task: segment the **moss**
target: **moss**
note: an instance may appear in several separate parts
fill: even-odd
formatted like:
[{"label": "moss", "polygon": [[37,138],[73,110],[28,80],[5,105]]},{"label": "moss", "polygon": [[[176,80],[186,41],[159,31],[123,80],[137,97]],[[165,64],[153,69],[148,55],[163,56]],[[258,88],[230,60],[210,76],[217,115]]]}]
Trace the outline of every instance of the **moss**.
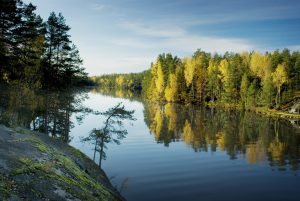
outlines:
[{"label": "moss", "polygon": [[18,143],[25,142],[29,142],[40,151],[44,153],[51,153],[52,151],[52,149],[40,140],[33,136],[29,137],[31,138],[26,138],[14,140],[8,141],[11,142]]},{"label": "moss", "polygon": [[[35,182],[43,181],[47,183],[56,184],[73,196],[82,200],[119,200],[115,192],[98,181],[81,169],[72,159],[75,158],[83,162],[89,163],[86,156],[75,148],[66,145],[65,150],[67,151],[67,155],[65,155],[52,146],[45,143],[36,135],[31,131],[23,133],[24,129],[20,129],[21,133],[28,135],[23,137],[20,139],[16,139],[9,141],[12,143],[23,143],[25,142],[30,144],[30,146],[34,147],[40,152],[44,153],[46,161],[38,161],[28,157],[20,157],[16,159],[19,165],[11,171],[10,176],[14,177],[25,174],[30,176],[29,183],[23,184],[26,186],[32,186]],[[6,187],[7,185],[1,181],[0,190],[0,196],[4,197],[2,194],[9,196],[11,194]],[[38,197],[42,196],[42,193],[32,188],[32,192]],[[96,178],[99,178],[98,174]]]},{"label": "moss", "polygon": [[5,200],[9,198],[11,194],[13,183],[7,178],[1,174],[0,175],[0,197],[4,199]]},{"label": "moss", "polygon": [[[52,162],[35,162],[29,158],[23,157],[19,158],[19,162],[23,165],[12,172],[11,176],[16,176],[22,174],[38,173],[39,171],[45,173],[44,176],[60,183],[60,185],[64,186],[66,191],[75,196],[83,200],[106,200],[111,196],[112,192],[96,181],[78,167],[72,160],[65,156],[54,150],[49,151],[49,148],[47,151],[53,158]],[[57,173],[56,169],[61,169],[66,174],[61,174]],[[78,150],[73,150],[75,154]]]},{"label": "moss", "polygon": [[91,190],[95,192],[98,192],[101,199],[102,200],[106,199],[110,197],[110,192],[102,185],[97,182],[86,173],[83,171],[79,169],[79,168],[73,161],[66,157],[61,155],[55,155],[55,157],[58,162],[62,168],[64,168],[71,177],[67,177],[62,175],[57,175],[59,180],[60,180],[71,185],[74,185],[82,190],[86,194],[82,195],[77,195],[81,198],[85,200],[89,200],[93,198],[94,196],[89,194],[90,190]]},{"label": "moss", "polygon": [[21,167],[17,168],[13,171],[12,171],[11,175],[14,176],[18,175],[23,174],[33,173],[39,170],[48,173],[50,173],[51,170],[53,166],[54,165],[50,162],[35,162],[28,158],[24,157],[23,157],[19,159],[19,162],[21,162]]},{"label": "moss", "polygon": [[46,153],[51,153],[53,150],[51,148],[41,141],[37,139],[31,139],[27,140],[30,141],[34,147],[35,147],[41,151],[41,152]]},{"label": "moss", "polygon": [[84,159],[85,157],[85,155],[78,150],[70,146],[67,147],[68,152],[74,156],[75,157],[79,159]]}]

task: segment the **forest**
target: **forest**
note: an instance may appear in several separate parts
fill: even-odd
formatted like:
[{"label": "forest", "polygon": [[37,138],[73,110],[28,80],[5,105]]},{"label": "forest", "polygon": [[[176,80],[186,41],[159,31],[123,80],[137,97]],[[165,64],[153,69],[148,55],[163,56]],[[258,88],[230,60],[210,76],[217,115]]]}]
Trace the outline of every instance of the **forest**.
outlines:
[{"label": "forest", "polygon": [[100,86],[103,90],[104,88],[111,89],[125,89],[135,91],[140,91],[142,88],[142,83],[143,79],[147,72],[148,71],[146,71],[139,73],[119,74],[111,74],[98,76],[94,76],[90,77],[90,81],[96,85]]},{"label": "forest", "polygon": [[19,0],[0,0],[0,83],[13,84],[21,84],[33,88],[60,88],[75,85],[87,79],[87,76],[82,65],[83,61],[80,57],[78,48],[72,42],[69,32],[71,28],[67,25],[64,16],[60,13],[51,12],[48,19],[45,23],[42,18],[35,13],[36,7],[30,3],[28,5]]},{"label": "forest", "polygon": [[[142,78],[141,82],[143,97],[153,101],[172,102],[190,104],[202,104],[219,105],[227,107],[237,107],[250,110],[256,107],[273,108],[278,109],[287,103],[299,97],[300,77],[300,52],[296,51],[292,52],[287,49],[270,52],[261,53],[256,51],[238,53],[212,54],[198,49],[192,56],[181,58],[175,57],[170,54],[160,54],[155,62],[151,64],[150,70],[141,73]],[[140,82],[140,78],[135,80],[133,76],[127,75],[118,76],[114,75],[111,76],[107,75],[98,78],[95,82],[102,83],[117,83],[111,86],[120,87],[125,86],[125,80],[132,82]]]}]

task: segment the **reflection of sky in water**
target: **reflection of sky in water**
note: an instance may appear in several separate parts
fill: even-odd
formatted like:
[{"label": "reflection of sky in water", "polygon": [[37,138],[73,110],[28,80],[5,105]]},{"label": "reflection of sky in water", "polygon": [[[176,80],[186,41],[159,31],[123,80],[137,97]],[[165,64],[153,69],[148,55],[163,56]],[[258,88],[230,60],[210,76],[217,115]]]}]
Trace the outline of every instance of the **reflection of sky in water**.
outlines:
[{"label": "reflection of sky in water", "polygon": [[[201,199],[206,200],[246,200],[288,200],[297,200],[298,196],[298,188],[300,181],[298,177],[298,171],[290,171],[289,163],[282,167],[289,171],[272,171],[268,160],[263,156],[252,156],[255,157],[262,157],[262,161],[253,165],[249,165],[251,155],[237,154],[237,160],[230,160],[227,151],[222,151],[218,147],[216,151],[211,151],[209,144],[208,151],[196,152],[188,145],[181,140],[175,142],[169,143],[168,147],[157,143],[154,135],[150,135],[150,132],[144,121],[143,104],[138,102],[89,93],[90,98],[84,102],[84,105],[91,107],[95,110],[104,111],[120,102],[124,102],[126,109],[133,110],[134,108],[137,121],[133,122],[133,126],[127,123],[124,125],[128,130],[128,134],[126,138],[121,141],[121,145],[109,144],[106,151],[108,159],[102,162],[102,166],[105,171],[112,180],[112,183],[122,190],[122,194],[129,200],[197,200]],[[93,150],[94,146],[87,143],[84,144],[80,142],[80,136],[84,136],[88,135],[88,131],[102,126],[103,117],[90,114],[86,116],[81,125],[75,123],[75,127],[71,131],[71,136],[75,138],[69,143],[82,151],[91,158],[93,157]],[[260,146],[247,145],[247,151],[260,152]],[[74,120],[74,114],[71,119]]]},{"label": "reflection of sky in water", "polygon": [[[144,122],[143,107],[142,103],[137,102],[119,98],[112,98],[108,96],[104,96],[99,94],[88,93],[90,98],[85,101],[84,105],[89,107],[96,111],[100,111],[103,112],[121,102],[124,103],[126,110],[135,110],[134,117],[138,120],[131,122],[124,122],[124,127],[128,130],[128,134],[126,138],[121,141],[121,144],[132,143],[136,142],[137,143],[141,142],[142,138],[140,134],[146,132],[147,136],[148,136],[147,141],[151,139],[153,141],[154,139],[150,135],[147,127]],[[101,128],[105,119],[100,115],[89,114],[84,118],[82,123],[79,125],[75,123],[75,127],[71,130],[71,134],[73,138],[71,145],[76,147],[82,151],[91,158],[93,157],[93,152],[94,146],[88,143],[82,143],[80,140],[81,137],[86,137],[90,131],[94,128]],[[107,151],[108,157],[109,157],[111,151],[119,148],[119,145],[109,144],[109,151]],[[75,122],[75,115],[73,115],[71,121]]]}]

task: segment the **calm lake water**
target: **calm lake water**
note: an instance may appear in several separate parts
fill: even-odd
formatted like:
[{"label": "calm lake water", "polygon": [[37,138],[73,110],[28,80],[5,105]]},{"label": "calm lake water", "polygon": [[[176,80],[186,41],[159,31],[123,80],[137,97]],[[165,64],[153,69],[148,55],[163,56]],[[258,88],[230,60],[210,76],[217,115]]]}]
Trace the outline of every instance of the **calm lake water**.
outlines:
[{"label": "calm lake water", "polygon": [[[104,111],[120,102],[124,103],[126,109],[135,110],[136,122],[125,122],[124,126],[128,131],[126,138],[121,141],[121,145],[107,144],[106,154],[107,160],[102,161],[102,167],[112,182],[126,199],[131,201],[188,200],[244,200],[299,200],[299,193],[300,179],[299,175],[300,149],[300,130],[296,122],[290,122],[262,117],[252,113],[243,113],[235,111],[212,110],[195,106],[184,106],[176,104],[169,104],[165,105],[144,103],[139,96],[121,91],[107,91],[92,89],[81,91],[75,90],[57,93],[34,93],[22,88],[1,91],[0,121],[7,125],[14,126],[19,125],[43,132],[61,139],[80,150],[94,160],[94,145],[81,142],[82,137],[86,137],[92,129],[102,127],[104,118],[91,111]],[[96,153],[95,163],[99,163],[99,153]]]}]

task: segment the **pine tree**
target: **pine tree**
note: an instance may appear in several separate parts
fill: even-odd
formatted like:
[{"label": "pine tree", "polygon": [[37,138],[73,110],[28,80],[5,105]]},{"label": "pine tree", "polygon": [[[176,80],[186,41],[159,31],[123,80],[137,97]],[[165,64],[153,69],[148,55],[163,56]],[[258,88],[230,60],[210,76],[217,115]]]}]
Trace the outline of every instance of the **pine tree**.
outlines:
[{"label": "pine tree", "polygon": [[58,14],[58,17],[53,11],[50,15],[46,24],[47,31],[46,38],[46,49],[47,47],[46,55],[47,65],[45,71],[46,81],[48,85],[60,84],[63,80],[62,73],[66,65],[64,65],[68,57],[71,50],[70,43],[71,43],[70,39],[70,35],[67,34],[70,29],[70,27],[65,24],[65,20],[61,13]]},{"label": "pine tree", "polygon": [[18,0],[0,0],[0,58],[0,82],[3,81],[8,82],[12,79],[15,79],[15,75],[19,71],[12,67],[15,65],[16,59],[18,55],[18,49],[19,45],[17,41],[15,40],[18,33],[18,28],[21,23],[21,7],[23,3]]},{"label": "pine tree", "polygon": [[42,18],[34,13],[36,7],[31,4],[24,6],[22,18],[22,23],[19,31],[20,39],[20,44],[22,44],[20,47],[19,61],[22,68],[19,73],[20,73],[20,79],[22,83],[26,83],[30,87],[40,87],[41,83],[41,59],[43,54],[44,46],[44,39],[45,29],[44,24]]},{"label": "pine tree", "polygon": [[250,85],[248,88],[247,95],[246,108],[249,109],[254,109],[256,106],[256,81],[254,80]]},{"label": "pine tree", "polygon": [[249,83],[248,78],[246,73],[245,72],[242,78],[240,89],[241,104],[243,108],[245,108],[247,100],[247,96],[248,88]]},{"label": "pine tree", "polygon": [[261,96],[263,103],[264,106],[269,107],[271,106],[273,98],[274,90],[272,79],[272,76],[271,75],[267,77],[263,82],[262,92]]}]

